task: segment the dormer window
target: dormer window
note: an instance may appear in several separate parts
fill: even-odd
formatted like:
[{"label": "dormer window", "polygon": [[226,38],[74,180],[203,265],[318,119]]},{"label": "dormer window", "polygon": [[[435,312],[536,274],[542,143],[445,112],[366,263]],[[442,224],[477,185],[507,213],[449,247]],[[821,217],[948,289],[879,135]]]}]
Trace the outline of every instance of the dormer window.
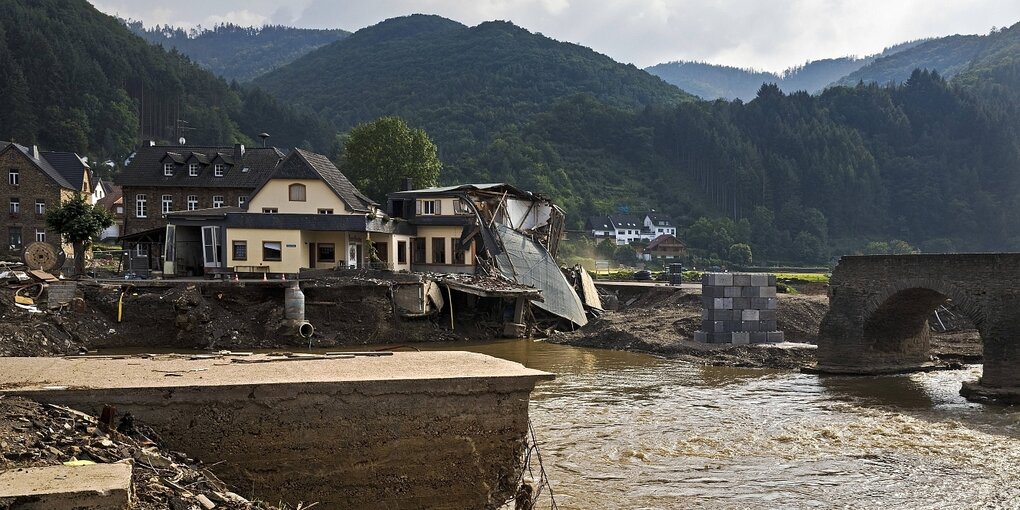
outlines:
[{"label": "dormer window", "polygon": [[164,175],[167,176],[172,176],[173,174],[173,163],[169,162],[165,162],[167,163],[164,163]]},{"label": "dormer window", "polygon": [[289,187],[289,201],[306,201],[306,189],[305,185],[301,184],[290,184]]},{"label": "dormer window", "polygon": [[199,164],[194,162],[189,164],[189,176],[193,177],[197,177],[199,173]]},{"label": "dormer window", "polygon": [[224,175],[225,169],[225,165],[223,164],[218,163],[214,165],[214,176],[217,177],[223,177]]}]

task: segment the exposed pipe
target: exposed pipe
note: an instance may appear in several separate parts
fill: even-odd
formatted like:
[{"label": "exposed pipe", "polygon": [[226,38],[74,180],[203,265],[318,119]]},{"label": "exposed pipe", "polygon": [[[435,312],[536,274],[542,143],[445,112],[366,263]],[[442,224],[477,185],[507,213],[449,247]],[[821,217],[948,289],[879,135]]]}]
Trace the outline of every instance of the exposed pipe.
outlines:
[{"label": "exposed pipe", "polygon": [[450,310],[450,321],[451,331],[455,329],[454,324],[454,314],[452,298],[452,292],[449,285],[446,285],[447,289],[448,297],[448,302]]},{"label": "exposed pipe", "polygon": [[305,297],[299,286],[298,282],[294,281],[285,289],[284,316],[284,323],[283,330],[286,335],[296,335],[302,338],[310,338],[314,333],[314,327],[305,318]]}]

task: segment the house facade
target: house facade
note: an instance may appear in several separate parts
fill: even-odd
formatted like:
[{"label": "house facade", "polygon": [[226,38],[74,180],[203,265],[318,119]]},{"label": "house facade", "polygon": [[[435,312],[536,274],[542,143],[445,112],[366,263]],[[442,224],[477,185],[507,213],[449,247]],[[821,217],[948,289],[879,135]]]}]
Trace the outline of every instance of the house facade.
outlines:
[{"label": "house facade", "polygon": [[194,275],[225,270],[240,272],[297,273],[303,268],[366,267],[395,270],[410,270],[411,227],[405,222],[393,221],[382,214],[377,204],[364,195],[324,156],[295,148],[254,189],[246,209],[233,206],[168,213],[164,274]]},{"label": "house facade", "polygon": [[124,197],[125,218],[123,235],[127,236],[162,228],[166,225],[165,214],[173,212],[232,206],[244,208],[252,192],[283,158],[284,154],[274,147],[262,148],[247,148],[240,144],[232,146],[186,146],[158,145],[147,141],[137,150],[124,170],[117,179]]},{"label": "house facade", "polygon": [[598,216],[590,217],[586,223],[586,230],[595,240],[613,239],[619,246],[641,241],[651,241],[661,235],[671,235],[676,236],[677,231],[672,219],[667,216],[653,212],[638,216],[625,214]]},{"label": "house facade", "polygon": [[0,234],[6,242],[0,245],[0,258],[19,258],[24,247],[33,242],[46,242],[65,251],[70,258],[73,254],[68,246],[63,246],[58,234],[48,229],[45,220],[46,211],[77,194],[91,194],[91,176],[87,164],[76,154],[68,152],[40,152],[37,147],[27,147],[14,143],[0,143],[0,179],[0,204],[7,209],[0,217]]},{"label": "house facade", "polygon": [[687,253],[687,245],[671,234],[662,234],[652,240],[642,253],[642,258],[646,261],[660,260],[665,261],[676,261],[684,257]]}]

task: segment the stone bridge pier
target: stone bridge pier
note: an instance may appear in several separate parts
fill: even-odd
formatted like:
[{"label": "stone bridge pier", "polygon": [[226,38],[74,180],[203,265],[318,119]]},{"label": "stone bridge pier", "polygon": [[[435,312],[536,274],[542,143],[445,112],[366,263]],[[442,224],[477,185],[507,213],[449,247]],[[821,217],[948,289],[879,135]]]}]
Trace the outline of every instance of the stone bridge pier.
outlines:
[{"label": "stone bridge pier", "polygon": [[965,384],[962,393],[969,397],[1020,402],[1020,253],[1014,254],[970,254],[855,256],[842,257],[832,275],[829,288],[830,308],[819,327],[818,370],[831,373],[877,374],[907,371],[929,366],[931,332],[927,320],[938,306],[949,301],[975,325],[983,342],[984,370],[980,381]]}]

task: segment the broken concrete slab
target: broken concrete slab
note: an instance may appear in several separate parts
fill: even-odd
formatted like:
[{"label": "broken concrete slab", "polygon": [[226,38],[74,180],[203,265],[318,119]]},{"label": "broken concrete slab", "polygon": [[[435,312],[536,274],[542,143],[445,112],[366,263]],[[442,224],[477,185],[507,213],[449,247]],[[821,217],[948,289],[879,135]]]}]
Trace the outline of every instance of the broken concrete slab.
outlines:
[{"label": "broken concrete slab", "polygon": [[24,510],[121,510],[129,508],[131,500],[131,483],[132,467],[130,463],[113,463],[76,466],[63,465],[15,469],[0,472],[0,507]]}]

